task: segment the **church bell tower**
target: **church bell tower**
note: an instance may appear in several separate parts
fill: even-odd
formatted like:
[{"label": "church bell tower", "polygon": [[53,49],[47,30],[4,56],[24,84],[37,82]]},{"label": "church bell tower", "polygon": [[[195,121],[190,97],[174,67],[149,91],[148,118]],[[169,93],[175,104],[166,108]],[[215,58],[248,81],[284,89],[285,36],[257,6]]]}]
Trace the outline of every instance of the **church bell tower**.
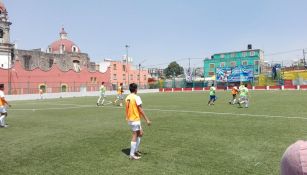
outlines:
[{"label": "church bell tower", "polygon": [[13,44],[10,43],[10,25],[13,24],[9,21],[8,16],[8,14],[5,6],[2,0],[0,0],[0,68],[7,69],[11,67],[12,65],[12,57],[14,50]]}]

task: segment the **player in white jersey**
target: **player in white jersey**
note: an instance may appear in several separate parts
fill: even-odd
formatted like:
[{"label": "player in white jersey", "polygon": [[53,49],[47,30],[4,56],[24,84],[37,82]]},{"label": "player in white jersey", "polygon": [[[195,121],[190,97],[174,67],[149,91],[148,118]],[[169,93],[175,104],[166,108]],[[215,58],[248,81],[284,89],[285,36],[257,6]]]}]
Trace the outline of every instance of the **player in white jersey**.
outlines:
[{"label": "player in white jersey", "polygon": [[99,97],[97,101],[97,106],[103,105],[102,106],[104,105],[105,97],[106,87],[104,86],[104,82],[102,82],[100,88],[99,89],[99,93],[100,91]]},{"label": "player in white jersey", "polygon": [[248,108],[249,104],[249,98],[248,100],[249,95],[249,91],[247,87],[247,84],[245,84],[245,86],[241,88],[240,93],[239,103],[239,107],[241,107],[241,104],[245,104],[245,108]]},{"label": "player in white jersey", "polygon": [[5,119],[7,116],[7,112],[6,108],[7,106],[11,107],[12,106],[8,103],[9,102],[5,100],[4,88],[4,84],[0,84],[0,128],[8,127],[9,126],[5,123]]}]

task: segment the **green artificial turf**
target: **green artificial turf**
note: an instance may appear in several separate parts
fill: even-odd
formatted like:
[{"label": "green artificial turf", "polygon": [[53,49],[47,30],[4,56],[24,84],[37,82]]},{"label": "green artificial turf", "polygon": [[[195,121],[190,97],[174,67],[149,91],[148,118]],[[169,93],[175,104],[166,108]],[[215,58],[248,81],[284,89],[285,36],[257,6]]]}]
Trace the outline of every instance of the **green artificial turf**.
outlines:
[{"label": "green artificial turf", "polygon": [[[208,92],[172,93],[140,94],[145,111],[152,122],[152,126],[148,127],[143,123],[144,133],[141,144],[141,150],[145,153],[139,161],[130,161],[127,155],[130,147],[131,131],[125,120],[124,108],[109,104],[103,107],[96,107],[96,97],[68,98],[46,100],[24,101],[10,102],[14,106],[9,109],[8,128],[0,128],[0,166],[0,174],[7,175],[30,174],[28,175],[40,174],[44,175],[53,174],[59,175],[63,174],[87,174],[91,175],[106,174],[117,174],[121,175],[130,174],[142,175],[151,174],[211,174],[215,175],[228,174],[240,175],[253,174],[279,174],[279,165],[282,154],[289,145],[300,139],[307,139],[307,110],[306,105],[307,91],[251,91],[250,105],[248,109],[227,104],[231,96],[230,92],[217,91],[218,100],[214,106],[207,106]],[[113,101],[114,97],[108,97],[106,101]]]}]

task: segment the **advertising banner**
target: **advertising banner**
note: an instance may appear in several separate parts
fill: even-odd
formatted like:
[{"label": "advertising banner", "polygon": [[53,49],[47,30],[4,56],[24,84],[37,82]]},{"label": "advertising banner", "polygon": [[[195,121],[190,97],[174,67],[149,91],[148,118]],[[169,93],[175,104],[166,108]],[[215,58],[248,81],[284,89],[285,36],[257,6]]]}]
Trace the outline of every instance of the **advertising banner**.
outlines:
[{"label": "advertising banner", "polygon": [[220,67],[216,68],[216,77],[217,75],[216,81],[219,82],[241,82],[252,81],[254,77],[253,66],[238,66],[236,67]]}]

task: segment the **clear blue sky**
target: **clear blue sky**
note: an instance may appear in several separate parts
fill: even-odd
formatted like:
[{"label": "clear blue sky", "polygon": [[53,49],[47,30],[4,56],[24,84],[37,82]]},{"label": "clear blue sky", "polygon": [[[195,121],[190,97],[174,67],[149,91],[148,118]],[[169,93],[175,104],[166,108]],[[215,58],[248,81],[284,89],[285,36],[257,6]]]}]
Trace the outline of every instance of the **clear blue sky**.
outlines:
[{"label": "clear blue sky", "polygon": [[[99,62],[105,58],[120,59],[125,53],[125,44],[130,45],[129,56],[133,57],[135,65],[144,60],[143,66],[158,65],[164,67],[173,60],[185,58],[200,58],[209,57],[215,53],[242,50],[246,48],[247,44],[253,44],[254,48],[265,50],[266,60],[292,60],[302,57],[302,51],[295,51],[287,54],[269,55],[272,53],[307,48],[307,0],[301,0],[169,0],[60,0],[3,0],[8,10],[10,19],[13,24],[11,28],[11,41],[17,40],[19,49],[46,48],[52,42],[59,38],[58,34],[63,24],[70,38],[81,48],[82,52],[88,53],[93,61]],[[191,64],[197,66],[201,64],[201,60],[193,60]],[[181,61],[180,64],[186,66],[188,61]]]}]

